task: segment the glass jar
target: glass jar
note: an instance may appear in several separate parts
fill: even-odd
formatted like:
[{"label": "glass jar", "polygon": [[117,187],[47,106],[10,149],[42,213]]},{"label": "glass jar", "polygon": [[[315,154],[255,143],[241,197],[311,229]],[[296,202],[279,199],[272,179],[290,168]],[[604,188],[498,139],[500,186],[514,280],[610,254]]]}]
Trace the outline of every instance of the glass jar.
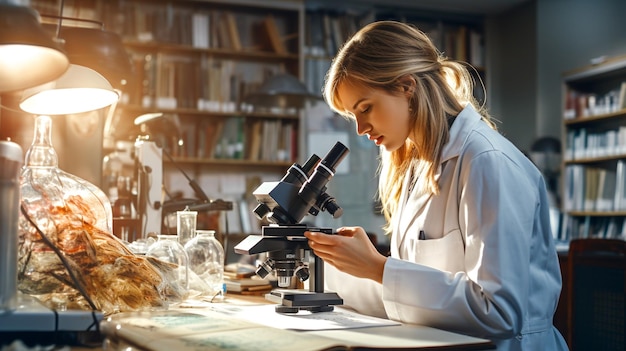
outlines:
[{"label": "glass jar", "polygon": [[211,290],[203,294],[213,296],[223,296],[224,274],[224,250],[222,245],[215,237],[215,230],[197,230],[195,237],[186,243],[184,248],[189,258],[189,268],[203,280]]},{"label": "glass jar", "polygon": [[175,290],[166,292],[166,296],[170,303],[178,303],[183,301],[188,297],[189,291],[189,279],[188,256],[183,246],[178,241],[178,235],[157,235],[157,241],[148,248],[145,256],[155,258],[164,263],[168,264],[169,270],[160,269],[166,279],[170,282],[171,288]]}]

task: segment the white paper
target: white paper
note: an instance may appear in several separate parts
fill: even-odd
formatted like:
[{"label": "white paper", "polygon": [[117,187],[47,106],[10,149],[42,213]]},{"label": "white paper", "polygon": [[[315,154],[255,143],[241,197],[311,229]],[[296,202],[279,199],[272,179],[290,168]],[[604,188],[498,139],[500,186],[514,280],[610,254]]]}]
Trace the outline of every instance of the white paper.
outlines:
[{"label": "white paper", "polygon": [[288,314],[277,313],[274,305],[239,306],[222,304],[214,304],[210,309],[230,315],[236,318],[275,328],[306,331],[348,329],[382,326],[402,325],[395,321],[368,316],[359,314],[336,306],[332,312],[319,312],[299,311],[298,313]]}]

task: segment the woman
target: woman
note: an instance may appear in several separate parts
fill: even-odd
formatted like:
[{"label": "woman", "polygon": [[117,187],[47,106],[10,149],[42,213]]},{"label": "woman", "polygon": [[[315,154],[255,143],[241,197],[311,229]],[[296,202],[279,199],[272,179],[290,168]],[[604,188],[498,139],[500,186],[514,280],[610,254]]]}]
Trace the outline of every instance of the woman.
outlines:
[{"label": "woman", "polygon": [[486,111],[479,107],[472,95],[473,82],[465,66],[442,57],[427,36],[410,25],[389,21],[368,24],[345,44],[336,56],[326,77],[324,96],[333,110],[356,121],[358,135],[365,135],[382,149],[379,191],[388,225],[385,229],[391,236],[391,257],[380,256],[361,227],[340,227],[335,235],[307,232],[310,248],[329,265],[326,274],[328,288],[339,293],[346,305],[362,313],[385,317],[407,323],[419,324],[490,339],[502,350],[568,350],[564,340],[552,324],[561,286],[560,270],[550,228],[549,203],[543,178],[538,170],[526,156],[496,131]]}]

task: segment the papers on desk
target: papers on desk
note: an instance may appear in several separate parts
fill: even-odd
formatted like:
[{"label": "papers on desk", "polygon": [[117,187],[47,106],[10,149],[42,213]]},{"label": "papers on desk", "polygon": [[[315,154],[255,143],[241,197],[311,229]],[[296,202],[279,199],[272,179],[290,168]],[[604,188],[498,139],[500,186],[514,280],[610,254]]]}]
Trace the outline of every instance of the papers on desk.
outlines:
[{"label": "papers on desk", "polygon": [[231,316],[239,319],[275,328],[296,330],[303,331],[349,329],[382,326],[401,325],[399,322],[362,315],[336,306],[333,312],[320,312],[314,313],[307,311],[300,311],[294,314],[285,314],[275,313],[275,305],[240,306],[224,304],[214,304],[211,309]]},{"label": "papers on desk", "polygon": [[338,345],[336,340],[286,330],[267,327],[234,318],[219,312],[204,310],[202,314],[179,311],[167,311],[147,313],[123,313],[114,315],[101,323],[100,328],[102,332],[113,346],[131,345],[141,349],[158,351],[217,350],[245,351],[288,350],[293,350],[296,344],[298,350],[304,351],[311,350],[333,350]]},{"label": "papers on desk", "polygon": [[[227,304],[215,304],[211,308],[149,312],[123,313],[113,315],[101,323],[100,330],[113,348],[121,349],[126,346],[153,351],[223,350],[236,351],[264,351],[268,350],[281,351],[317,351],[363,349],[426,349],[433,350],[437,348],[464,350],[463,346],[470,346],[466,349],[491,349],[492,344],[487,340],[473,338],[426,327],[397,326],[395,322],[364,316],[336,308],[336,312],[308,313],[300,312],[292,316],[276,314],[272,305],[255,305],[235,306]],[[304,332],[288,329],[306,329],[312,331]],[[287,321],[291,321],[291,325],[286,325]],[[266,325],[258,324],[263,321]],[[319,328],[331,328],[323,330]]]}]

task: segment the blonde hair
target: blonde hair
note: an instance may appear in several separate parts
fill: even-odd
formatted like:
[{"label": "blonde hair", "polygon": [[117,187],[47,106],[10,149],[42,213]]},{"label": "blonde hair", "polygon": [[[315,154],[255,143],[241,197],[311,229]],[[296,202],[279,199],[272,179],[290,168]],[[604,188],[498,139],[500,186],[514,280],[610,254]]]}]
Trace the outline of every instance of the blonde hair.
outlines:
[{"label": "blonde hair", "polygon": [[354,118],[344,107],[338,92],[339,85],[347,81],[397,95],[406,84],[406,77],[412,77],[416,83],[409,101],[411,117],[413,141],[407,139],[403,146],[392,152],[383,152],[379,172],[380,176],[378,194],[382,204],[382,211],[388,221],[386,232],[390,231],[389,222],[396,211],[405,177],[410,176],[417,180],[413,192],[439,194],[439,187],[435,178],[443,147],[449,138],[449,119],[457,115],[468,103],[473,105],[491,127],[495,129],[486,110],[478,104],[473,95],[474,81],[464,64],[449,60],[443,56],[425,34],[410,24],[392,21],[378,21],[365,26],[343,45],[335,57],[327,74],[323,93],[326,101],[334,111],[348,118]]}]

